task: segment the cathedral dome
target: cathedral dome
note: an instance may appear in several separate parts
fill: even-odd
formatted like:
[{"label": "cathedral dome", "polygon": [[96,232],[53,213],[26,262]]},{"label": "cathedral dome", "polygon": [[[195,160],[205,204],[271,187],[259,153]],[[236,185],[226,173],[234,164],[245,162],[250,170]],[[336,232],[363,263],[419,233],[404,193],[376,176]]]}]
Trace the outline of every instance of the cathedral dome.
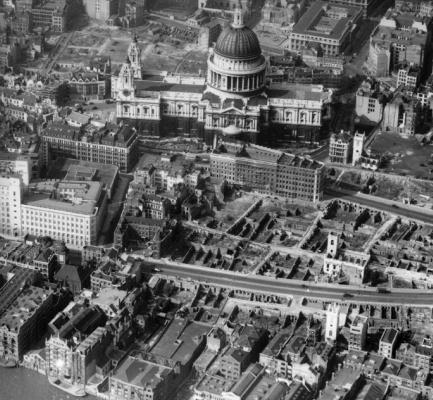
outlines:
[{"label": "cathedral dome", "polygon": [[225,28],[220,35],[213,51],[220,56],[232,59],[240,59],[244,60],[255,59],[261,56],[262,54],[259,41],[255,33],[249,28],[245,26],[237,27],[230,25]]}]

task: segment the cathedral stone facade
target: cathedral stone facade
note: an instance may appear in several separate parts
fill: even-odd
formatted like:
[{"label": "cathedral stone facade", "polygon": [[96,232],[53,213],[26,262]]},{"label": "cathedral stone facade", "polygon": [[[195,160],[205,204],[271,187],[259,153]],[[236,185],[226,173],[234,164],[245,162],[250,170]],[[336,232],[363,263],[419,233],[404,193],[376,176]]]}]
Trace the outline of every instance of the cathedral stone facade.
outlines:
[{"label": "cathedral stone facade", "polygon": [[167,74],[150,78],[143,78],[140,49],[135,37],[129,48],[127,60],[123,65],[118,76],[113,78],[112,87],[112,94],[117,104],[117,119],[135,126],[141,135],[167,137],[186,135],[203,137],[210,145],[216,136],[228,136],[270,146],[279,146],[294,141],[300,141],[312,143],[319,142],[321,127],[330,115],[331,92],[318,85],[293,85],[280,87],[267,84],[266,74],[267,62],[263,55],[256,34],[244,24],[242,10],[238,6],[234,13],[233,22],[222,31],[214,48],[209,51],[207,78],[178,76]]}]

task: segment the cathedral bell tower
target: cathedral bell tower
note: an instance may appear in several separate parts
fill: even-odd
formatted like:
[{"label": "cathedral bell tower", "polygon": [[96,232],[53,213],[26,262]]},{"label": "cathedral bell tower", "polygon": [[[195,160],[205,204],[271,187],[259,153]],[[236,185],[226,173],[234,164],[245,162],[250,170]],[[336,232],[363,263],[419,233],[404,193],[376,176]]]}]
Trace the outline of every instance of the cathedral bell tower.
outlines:
[{"label": "cathedral bell tower", "polygon": [[132,92],[133,92],[134,88],[134,73],[129,56],[126,61],[122,66],[119,74],[118,81],[117,89],[119,94],[125,97],[129,97]]},{"label": "cathedral bell tower", "polygon": [[138,44],[138,40],[136,35],[134,35],[134,38],[128,49],[128,58],[130,62],[133,72],[134,78],[138,79],[142,79],[141,58],[141,50]]}]

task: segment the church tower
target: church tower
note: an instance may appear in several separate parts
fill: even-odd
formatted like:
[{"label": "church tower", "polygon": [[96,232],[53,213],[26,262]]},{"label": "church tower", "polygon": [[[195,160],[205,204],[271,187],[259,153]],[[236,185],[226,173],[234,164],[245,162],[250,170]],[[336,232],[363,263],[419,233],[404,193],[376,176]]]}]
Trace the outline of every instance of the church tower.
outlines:
[{"label": "church tower", "polygon": [[131,62],[129,56],[126,61],[122,66],[119,75],[117,88],[119,93],[126,91],[130,92],[133,91],[134,85],[134,73]]},{"label": "church tower", "polygon": [[360,133],[356,132],[353,139],[353,148],[352,161],[352,165],[356,165],[359,160],[362,156],[363,152],[365,137],[365,135]]},{"label": "church tower", "polygon": [[326,311],[326,320],[325,337],[326,341],[333,342],[337,339],[339,329],[340,321],[340,307],[336,304],[330,304]]},{"label": "church tower", "polygon": [[138,44],[138,40],[136,35],[134,35],[134,38],[130,45],[128,49],[128,58],[131,64],[131,67],[133,71],[134,78],[138,79],[142,79],[141,58],[141,50]]}]

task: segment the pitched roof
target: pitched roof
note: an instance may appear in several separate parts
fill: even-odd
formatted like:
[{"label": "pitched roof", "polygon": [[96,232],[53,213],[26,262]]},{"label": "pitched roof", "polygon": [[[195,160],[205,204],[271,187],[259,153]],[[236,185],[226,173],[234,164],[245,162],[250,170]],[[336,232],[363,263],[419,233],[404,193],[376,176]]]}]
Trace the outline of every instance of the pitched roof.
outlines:
[{"label": "pitched roof", "polygon": [[78,282],[82,283],[84,279],[85,275],[84,271],[82,267],[73,265],[66,264],[61,267],[61,268],[55,275],[55,280],[61,282],[72,282],[70,281]]}]

